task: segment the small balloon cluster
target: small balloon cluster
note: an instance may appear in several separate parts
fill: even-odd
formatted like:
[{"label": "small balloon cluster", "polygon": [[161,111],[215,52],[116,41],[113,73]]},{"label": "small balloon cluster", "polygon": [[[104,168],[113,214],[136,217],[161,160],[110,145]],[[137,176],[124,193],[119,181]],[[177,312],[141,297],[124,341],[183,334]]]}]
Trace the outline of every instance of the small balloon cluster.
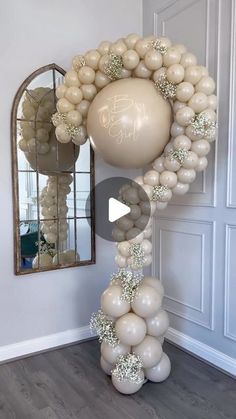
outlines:
[{"label": "small balloon cluster", "polygon": [[[43,189],[40,195],[40,199],[39,200],[41,208],[41,213],[44,220],[41,225],[41,231],[46,242],[44,246],[39,248],[39,254],[33,259],[33,268],[42,267],[46,267],[61,264],[67,264],[74,263],[79,260],[79,255],[74,249],[60,250],[62,248],[68,237],[68,230],[69,226],[66,219],[68,211],[67,200],[67,196],[71,191],[70,185],[73,180],[72,174],[61,174],[63,175],[51,176],[48,177],[47,184]],[[51,245],[49,250],[49,245]]]},{"label": "small balloon cluster", "polygon": [[44,87],[40,87],[32,90],[28,90],[26,91],[22,105],[22,119],[26,120],[20,121],[21,133],[22,137],[18,144],[19,148],[25,153],[37,153],[41,155],[47,154],[50,150],[50,133],[52,129],[51,120],[51,116],[54,110],[54,94],[52,89]]},{"label": "small balloon cluster", "polygon": [[[164,336],[169,326],[169,321],[167,313],[162,308],[162,301],[164,294],[164,290],[161,283],[157,278],[151,277],[140,277],[135,279],[133,283],[134,289],[130,284],[132,281],[132,272],[121,269],[117,274],[113,274],[110,285],[103,293],[101,297],[101,311],[92,315],[91,326],[98,334],[101,345],[101,366],[105,373],[112,376],[112,381],[116,389],[124,394],[132,394],[139,390],[145,382],[145,377],[154,382],[160,382],[165,380],[169,375],[171,367],[169,357],[162,351],[162,345],[164,340]],[[130,294],[127,294],[126,284],[131,290]],[[124,298],[124,290],[125,296],[130,298]]]}]

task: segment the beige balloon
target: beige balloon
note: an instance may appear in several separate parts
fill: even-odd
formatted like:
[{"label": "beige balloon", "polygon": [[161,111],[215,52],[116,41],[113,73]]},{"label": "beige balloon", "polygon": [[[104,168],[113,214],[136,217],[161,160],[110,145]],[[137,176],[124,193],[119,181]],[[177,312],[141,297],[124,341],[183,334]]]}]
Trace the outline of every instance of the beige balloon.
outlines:
[{"label": "beige balloon", "polygon": [[160,155],[169,140],[170,128],[172,120],[171,108],[169,103],[162,98],[150,80],[146,80],[135,78],[130,78],[116,81],[103,88],[95,97],[89,109],[87,123],[87,128],[91,143],[95,151],[101,154],[104,160],[108,163],[114,166],[132,168],[139,168],[152,161]]},{"label": "beige balloon", "polygon": [[117,379],[117,377],[112,374],[112,382],[114,386],[120,393],[130,395],[128,394],[133,394],[140,390],[144,382],[144,374],[141,370],[139,374],[140,382],[138,383],[132,381],[126,380],[121,381]]},{"label": "beige balloon", "polygon": [[117,344],[116,346],[112,346],[105,342],[102,342],[101,347],[101,354],[105,361],[111,364],[115,364],[117,362],[117,358],[121,355],[124,355],[129,353],[131,349],[132,348],[128,345],[125,345],[121,343]]},{"label": "beige balloon", "polygon": [[171,365],[169,357],[164,353],[163,354],[159,363],[153,367],[144,370],[146,378],[153,382],[162,382],[167,379],[170,374],[171,370]]},{"label": "beige balloon", "polygon": [[150,368],[156,365],[160,360],[162,356],[163,351],[162,350],[162,346],[160,342],[152,336],[147,335],[142,342],[138,345],[133,347],[132,351],[141,358],[143,365],[144,368]]},{"label": "beige balloon", "polygon": [[137,294],[134,300],[131,304],[132,309],[137,315],[142,317],[144,318],[148,318],[153,316],[157,313],[161,306],[162,301],[162,297],[160,295],[152,286],[146,285],[144,284],[139,287]]},{"label": "beige balloon", "polygon": [[164,295],[164,288],[161,282],[158,278],[154,277],[144,277],[143,282],[143,284],[145,284],[153,287],[159,294],[162,298]]},{"label": "beige balloon", "polygon": [[125,345],[132,345],[130,346],[138,345],[144,338],[146,334],[146,324],[144,320],[140,317],[133,313],[128,313],[119,318],[116,322],[115,327],[116,334],[121,343]]},{"label": "beige balloon", "polygon": [[112,370],[113,366],[113,365],[108,363],[103,357],[102,355],[100,359],[100,364],[102,369],[107,375],[111,375]]},{"label": "beige balloon", "polygon": [[169,326],[169,318],[167,312],[164,310],[160,310],[155,316],[146,320],[147,328],[147,333],[152,336],[157,337],[159,337],[163,335],[167,330]]},{"label": "beige balloon", "polygon": [[121,287],[117,285],[113,285],[113,286],[108,287],[103,293],[101,297],[101,307],[103,312],[108,315],[115,317],[119,317],[130,311],[130,303],[121,299],[122,293],[122,289]]},{"label": "beige balloon", "polygon": [[55,130],[53,129],[51,130],[49,142],[50,146],[50,151],[46,154],[40,155],[38,153],[36,158],[36,152],[26,152],[25,155],[30,165],[33,170],[38,170],[40,173],[49,175],[51,173],[55,175],[55,173],[59,173],[62,171],[73,171],[73,166],[79,155],[80,147],[74,147],[73,143],[71,142],[65,144],[59,143],[56,139],[55,134]]}]

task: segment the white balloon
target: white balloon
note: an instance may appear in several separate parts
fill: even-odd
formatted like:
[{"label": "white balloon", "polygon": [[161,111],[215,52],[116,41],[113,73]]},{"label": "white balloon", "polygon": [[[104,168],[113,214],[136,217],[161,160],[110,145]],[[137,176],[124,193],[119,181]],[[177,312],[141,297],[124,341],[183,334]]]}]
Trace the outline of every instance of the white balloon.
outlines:
[{"label": "white balloon", "polygon": [[155,366],[160,360],[162,356],[163,351],[162,350],[162,346],[160,342],[152,336],[147,335],[144,339],[139,345],[132,347],[132,351],[141,358],[143,365],[144,368],[150,368]]},{"label": "white balloon", "polygon": [[159,337],[165,334],[169,326],[169,318],[167,312],[164,310],[160,310],[155,316],[146,320],[147,328],[147,333],[152,336],[157,337]]},{"label": "white balloon", "polygon": [[102,369],[107,375],[111,375],[113,367],[113,365],[108,363],[103,357],[102,355],[100,359],[100,364]]},{"label": "white balloon", "polygon": [[101,297],[101,307],[103,312],[108,315],[114,317],[118,317],[124,315],[124,314],[129,312],[130,308],[130,303],[121,299],[122,293],[122,289],[120,286],[114,285],[109,287],[103,292],[103,293]]},{"label": "white balloon", "polygon": [[130,346],[120,343],[115,346],[109,345],[108,343],[104,342],[102,342],[101,347],[101,352],[102,356],[107,363],[111,364],[111,365],[116,363],[119,356],[122,355],[128,354],[130,352],[131,348]]},{"label": "white balloon", "polygon": [[167,379],[170,373],[171,369],[171,364],[168,356],[164,353],[163,354],[159,363],[153,367],[144,370],[146,378],[153,382],[162,382]]},{"label": "white balloon", "polygon": [[151,317],[155,315],[161,307],[162,299],[159,293],[151,286],[144,284],[138,288],[138,291],[134,300],[131,304],[132,309],[137,315],[142,317],[145,318]]},{"label": "white balloon", "polygon": [[112,382],[114,386],[120,393],[125,394],[133,394],[140,390],[144,382],[144,374],[142,370],[139,375],[140,375],[140,381],[141,382],[137,383],[133,381],[126,380],[122,381],[118,380],[112,373]]},{"label": "white balloon", "polygon": [[115,324],[115,328],[116,334],[121,343],[125,345],[132,345],[130,346],[138,345],[144,338],[146,334],[146,324],[144,320],[140,317],[133,313],[129,313],[124,315],[117,320]]},{"label": "white balloon", "polygon": [[158,278],[154,277],[144,277],[143,281],[142,283],[152,287],[158,292],[161,297],[162,299],[164,295],[164,288],[161,282]]}]

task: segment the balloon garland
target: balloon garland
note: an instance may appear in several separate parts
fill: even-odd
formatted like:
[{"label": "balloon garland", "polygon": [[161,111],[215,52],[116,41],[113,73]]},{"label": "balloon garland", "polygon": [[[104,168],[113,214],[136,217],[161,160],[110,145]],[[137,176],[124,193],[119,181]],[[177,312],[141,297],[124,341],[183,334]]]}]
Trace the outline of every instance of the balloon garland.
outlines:
[{"label": "balloon garland", "polygon": [[[122,79],[130,80],[139,79],[152,81],[152,88],[148,85],[147,90],[155,88],[164,113],[163,101],[171,105],[173,119],[170,124],[170,138],[167,144],[162,147],[163,152],[152,156],[152,169],[147,171],[144,176],[138,176],[132,186],[126,184],[121,188],[119,199],[131,208],[131,213],[117,221],[112,235],[117,243],[118,254],[115,259],[119,269],[112,275],[110,285],[101,296],[101,310],[93,314],[91,320],[91,327],[97,331],[101,345],[101,366],[105,373],[111,375],[113,384],[123,394],[133,394],[141,388],[146,378],[154,382],[161,382],[167,378],[171,369],[169,357],[161,350],[165,334],[169,325],[168,315],[162,308],[162,301],[164,294],[163,286],[157,278],[143,277],[142,268],[151,264],[152,245],[150,240],[152,233],[152,221],[149,217],[154,215],[155,211],[165,209],[173,195],[183,195],[188,192],[190,185],[196,178],[196,173],[206,169],[208,162],[206,157],[210,150],[210,143],[215,140],[217,99],[214,94],[215,84],[205,67],[197,65],[196,57],[181,44],[173,45],[168,38],[151,36],[143,39],[134,33],[113,43],[106,41],[101,43],[97,49],[75,57],[72,62],[72,69],[67,72],[64,85],[57,87],[57,112],[53,118],[58,142],[67,143],[71,141],[77,145],[82,145],[88,137],[86,127],[90,130],[89,135],[92,145],[100,151],[107,161],[115,164],[111,157],[114,143],[106,145],[112,149],[108,160],[105,150],[101,148],[101,141],[90,127],[92,118],[97,117],[98,109],[95,105],[96,100],[113,82],[117,87]],[[112,125],[115,112],[111,116],[105,112],[102,117],[103,126],[110,129],[108,140],[114,136],[111,129],[118,128],[118,141],[121,152],[117,164],[121,166],[125,157],[126,137],[120,136],[120,126]],[[137,126],[135,125],[131,139],[135,140]],[[128,82],[120,86],[129,88]],[[146,143],[148,149],[148,138],[142,138]],[[163,119],[168,119],[168,110]],[[140,115],[140,107],[135,110]],[[164,140],[159,136],[158,141]]]}]

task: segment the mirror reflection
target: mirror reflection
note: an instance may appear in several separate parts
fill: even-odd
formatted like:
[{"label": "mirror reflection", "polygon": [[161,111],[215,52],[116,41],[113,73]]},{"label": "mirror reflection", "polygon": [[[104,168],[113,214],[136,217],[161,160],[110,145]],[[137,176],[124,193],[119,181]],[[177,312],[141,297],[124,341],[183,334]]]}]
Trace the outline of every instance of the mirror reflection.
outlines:
[{"label": "mirror reflection", "polygon": [[42,270],[58,269],[64,267],[95,263],[94,223],[94,197],[90,193],[94,184],[94,164],[93,153],[88,141],[81,149],[72,143],[66,144],[58,143],[55,136],[55,130],[51,118],[56,108],[55,88],[63,82],[64,71],[54,64],[35,71],[22,85],[15,98],[12,115],[13,169],[15,216],[15,256],[16,274],[29,273]]}]

